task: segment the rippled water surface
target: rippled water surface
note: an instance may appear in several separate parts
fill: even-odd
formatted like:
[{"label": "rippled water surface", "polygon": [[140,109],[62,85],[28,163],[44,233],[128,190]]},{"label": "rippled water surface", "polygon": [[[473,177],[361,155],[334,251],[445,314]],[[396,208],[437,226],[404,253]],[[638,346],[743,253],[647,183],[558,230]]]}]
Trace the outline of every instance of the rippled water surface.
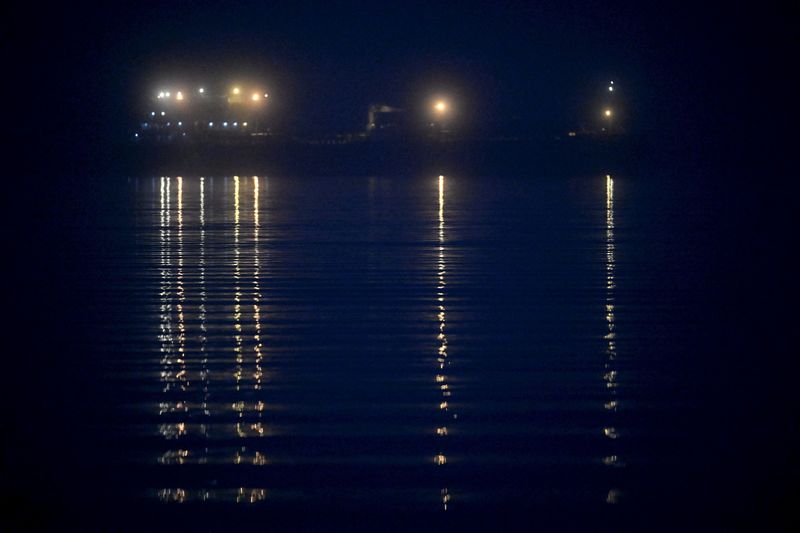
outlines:
[{"label": "rippled water surface", "polygon": [[66,394],[49,398],[48,406],[65,405],[67,420],[56,425],[65,447],[42,460],[69,463],[53,489],[111,506],[122,503],[160,512],[181,509],[232,515],[367,510],[439,517],[474,512],[535,513],[542,509],[566,509],[603,516],[657,501],[697,500],[718,459],[702,430],[721,422],[702,418],[714,388],[707,375],[717,364],[714,247],[723,232],[715,222],[722,202],[714,191],[685,182],[601,174],[570,177],[469,178],[452,175],[299,179],[279,176],[138,176],[80,194],[86,206],[70,220],[85,236],[70,246],[63,268],[81,301],[66,299],[70,325],[64,341],[72,346],[74,387],[60,383]]}]

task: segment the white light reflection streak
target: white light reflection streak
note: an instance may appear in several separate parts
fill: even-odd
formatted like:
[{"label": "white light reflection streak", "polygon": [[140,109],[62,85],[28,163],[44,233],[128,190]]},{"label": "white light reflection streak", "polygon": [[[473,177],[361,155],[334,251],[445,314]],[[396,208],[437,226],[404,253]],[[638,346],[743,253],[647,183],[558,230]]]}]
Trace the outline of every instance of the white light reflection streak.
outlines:
[{"label": "white light reflection streak", "polygon": [[[262,387],[263,372],[262,365],[263,358],[261,332],[261,310],[260,306],[261,296],[260,282],[259,233],[260,229],[259,212],[259,176],[253,176],[253,237],[254,247],[253,270],[253,316],[255,327],[254,337],[255,367],[253,376],[254,382],[254,391],[258,394]],[[255,403],[254,408],[257,415],[258,421],[253,423],[251,427],[257,435],[264,436],[264,430],[262,422],[264,405],[260,400]]]},{"label": "white light reflection streak", "polygon": [[[200,193],[199,205],[200,229],[199,233],[200,241],[199,275],[200,293],[199,319],[200,333],[200,345],[202,397],[202,415],[204,419],[201,429],[203,435],[207,440],[210,421],[209,398],[209,373],[207,343],[208,336],[206,318],[207,312],[206,305],[207,299],[206,276],[206,256],[205,243],[206,239],[205,220],[205,179],[201,176],[199,181]],[[208,455],[208,447],[206,446],[204,454]],[[205,458],[200,459],[205,463]]]},{"label": "white light reflection streak", "polygon": [[[234,375],[235,379],[235,388],[238,393],[241,389],[244,359],[242,349],[243,341],[241,319],[241,274],[240,257],[241,251],[239,246],[240,228],[240,181],[239,176],[234,176],[234,316],[234,337],[235,343],[234,348],[236,367]],[[234,410],[238,411],[239,420],[236,425],[236,430],[239,437],[246,437],[242,424],[244,416],[244,402],[240,401],[233,404]]]},{"label": "white light reflection streak", "polygon": [[186,328],[184,314],[185,301],[184,270],[183,221],[183,182],[182,177],[177,176],[177,209],[178,231],[178,246],[177,291],[178,301],[177,305],[178,327],[178,357],[177,362],[179,366],[179,370],[176,376],[179,382],[181,391],[186,392],[189,386],[188,374],[186,364]]},{"label": "white light reflection streak", "polygon": [[[166,393],[170,392],[172,381],[172,373],[173,341],[171,317],[171,295],[169,247],[170,238],[169,231],[169,180],[162,176],[160,182],[159,250],[160,262],[160,331],[159,335],[161,359],[161,371],[160,375],[163,386],[162,391]],[[162,404],[159,410],[159,414],[163,414],[167,404]]]},{"label": "white light reflection streak", "polygon": [[[438,245],[437,268],[437,318],[439,329],[437,337],[437,359],[438,371],[435,377],[435,383],[441,393],[439,405],[441,423],[436,429],[436,433],[439,440],[439,452],[434,459],[435,465],[444,466],[447,462],[444,441],[447,437],[448,431],[447,423],[452,419],[456,419],[458,415],[454,414],[450,418],[450,402],[451,391],[446,369],[450,363],[447,350],[446,323],[445,290],[446,285],[445,276],[446,272],[445,241],[444,193],[445,181],[444,176],[440,175],[438,179]],[[451,496],[446,487],[441,490],[441,499],[443,510],[447,511]]]},{"label": "white light reflection streak", "polygon": [[159,335],[161,358],[161,380],[164,385],[162,391],[166,393],[170,388],[171,379],[172,349],[171,305],[169,297],[170,293],[169,266],[169,183],[163,175],[160,180],[159,240],[160,276],[161,280],[160,287],[160,331]]},{"label": "white light reflection streak", "polygon": [[[607,329],[604,339],[606,343],[606,358],[603,377],[608,394],[608,398],[604,405],[605,409],[612,413],[616,412],[618,406],[617,395],[616,345],[615,296],[616,283],[615,276],[615,259],[614,182],[611,175],[606,175],[606,257],[605,261],[606,273],[606,281],[605,314]],[[603,458],[603,463],[607,466],[615,467],[622,466],[622,462],[617,454],[612,454]],[[603,430],[604,437],[614,440],[619,437],[617,429],[612,425],[607,425]],[[614,488],[610,489],[605,501],[610,504],[617,503],[620,492]]]}]

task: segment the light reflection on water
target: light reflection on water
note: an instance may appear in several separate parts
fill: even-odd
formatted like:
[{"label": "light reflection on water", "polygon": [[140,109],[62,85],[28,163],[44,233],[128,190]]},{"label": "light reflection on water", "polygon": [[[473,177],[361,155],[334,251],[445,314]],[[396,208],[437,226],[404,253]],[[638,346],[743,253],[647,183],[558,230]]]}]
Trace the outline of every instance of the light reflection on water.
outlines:
[{"label": "light reflection on water", "polygon": [[[573,247],[567,240],[560,255],[545,241],[485,243],[505,231],[492,205],[471,213],[470,202],[482,202],[454,176],[429,177],[410,185],[386,178],[368,178],[362,191],[323,185],[321,191],[262,176],[166,177],[157,178],[155,194],[137,184],[139,249],[144,271],[155,268],[157,285],[141,280],[157,302],[160,389],[156,400],[143,393],[133,407],[142,423],[130,426],[131,434],[156,428],[161,442],[149,440],[133,455],[149,466],[146,493],[164,502],[219,501],[246,503],[282,501],[366,502],[447,510],[506,501],[548,501],[564,493],[580,500],[617,503],[622,493],[614,473],[624,463],[616,441],[620,434],[616,332],[616,255],[614,181],[611,176],[598,177],[577,198],[556,200],[574,202],[558,239],[593,222],[602,212],[603,234],[582,235]],[[599,347],[591,334],[598,306],[605,309],[606,332]],[[512,213],[509,224],[548,227],[546,210],[525,221]],[[565,492],[571,477],[590,479],[589,488]],[[146,372],[131,371],[137,387],[147,390]],[[595,264],[589,252],[604,246],[604,261]],[[507,292],[506,279],[516,283],[521,296]],[[455,381],[450,357],[454,346],[458,353]],[[435,353],[436,371],[430,373],[430,353]],[[602,371],[602,390],[591,382]],[[604,473],[592,471],[599,455]],[[574,338],[565,350],[558,339]],[[324,194],[340,194],[335,200],[322,200]],[[594,194],[601,178],[603,198]],[[575,266],[562,267],[582,253]],[[143,411],[152,404],[153,420]],[[153,318],[144,313],[142,328]],[[602,291],[593,286],[602,275]]]},{"label": "light reflection on water", "polygon": [[[438,251],[437,274],[438,281],[436,299],[438,304],[437,313],[439,330],[437,335],[438,347],[437,359],[438,371],[435,382],[441,392],[441,400],[439,407],[443,414],[441,423],[436,429],[436,433],[440,440],[440,450],[434,461],[439,466],[443,466],[448,462],[445,453],[445,440],[448,434],[448,424],[453,420],[457,419],[457,414],[451,412],[450,406],[452,402],[451,396],[452,392],[447,374],[451,362],[448,358],[446,329],[445,282],[446,269],[445,240],[445,178],[441,174],[438,179]],[[447,487],[442,487],[441,492],[443,510],[447,510],[452,496]]]},{"label": "light reflection on water", "polygon": [[[170,421],[159,424],[159,432],[172,446],[156,459],[160,465],[225,464],[263,466],[269,463],[265,452],[246,443],[253,437],[264,438],[267,432],[262,420],[266,404],[258,398],[264,376],[264,346],[262,336],[260,279],[261,275],[259,177],[250,178],[252,202],[248,215],[253,222],[246,229],[252,232],[250,265],[243,265],[242,235],[241,178],[233,176],[232,270],[232,331],[227,334],[217,329],[215,336],[230,337],[233,354],[233,370],[213,373],[209,369],[206,270],[206,180],[201,176],[196,183],[198,188],[197,220],[184,213],[184,178],[176,177],[176,239],[173,243],[172,178],[160,177],[160,214],[161,330],[160,336],[164,401],[159,402],[158,415]],[[266,499],[265,488],[234,489],[210,490],[204,488],[189,490],[181,488],[156,490],[157,497],[165,502],[206,501],[218,499],[240,503],[254,503]],[[228,402],[210,402],[216,385],[229,382],[225,374],[231,375],[234,394]],[[186,257],[184,246],[184,222],[192,235],[197,235],[197,249]],[[218,439],[232,441],[230,445],[212,447],[209,442]],[[248,313],[242,308],[248,291],[252,308]],[[193,294],[188,294],[184,277],[192,279]],[[226,424],[214,420],[232,418],[232,423]],[[233,435],[242,442],[232,440]]]},{"label": "light reflection on water", "polygon": [[[607,342],[606,353],[606,360],[603,377],[608,393],[608,398],[604,405],[605,409],[613,413],[617,411],[619,407],[617,398],[618,376],[615,364],[617,355],[616,344],[615,301],[614,293],[616,288],[615,279],[614,201],[614,182],[611,175],[606,175],[606,301],[605,305],[607,332],[604,338]],[[612,467],[623,467],[623,462],[617,453],[612,453],[603,457],[603,464]],[[605,501],[611,505],[619,502],[621,492],[615,488],[610,488]],[[619,434],[615,425],[609,425],[603,429],[604,435],[610,439],[617,439]]]}]

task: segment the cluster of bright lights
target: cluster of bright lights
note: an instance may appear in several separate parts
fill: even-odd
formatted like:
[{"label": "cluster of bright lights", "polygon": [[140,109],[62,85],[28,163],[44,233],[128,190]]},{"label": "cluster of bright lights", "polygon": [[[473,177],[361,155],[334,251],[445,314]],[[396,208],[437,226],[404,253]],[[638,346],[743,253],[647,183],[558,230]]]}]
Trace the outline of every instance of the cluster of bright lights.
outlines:
[{"label": "cluster of bright lights", "polygon": [[[268,93],[262,93],[258,91],[255,91],[250,94],[250,100],[254,102],[258,102],[269,97]],[[231,94],[238,97],[242,95],[242,88],[236,86],[231,89]]]},{"label": "cluster of bright lights", "polygon": [[[245,97],[246,92],[241,86],[231,86],[229,94],[229,103],[240,102],[243,96],[245,100],[249,100],[254,103],[258,103],[269,98],[269,94],[256,91],[249,93],[249,98]],[[446,99],[438,98],[431,103],[431,110],[434,115],[441,118],[452,114],[450,103]],[[157,99],[173,99],[173,95],[176,101],[184,101],[186,97],[183,91],[177,91],[173,92],[164,90],[157,93]],[[602,113],[603,117],[610,120],[613,114],[612,108],[603,108]],[[607,87],[608,92],[615,92],[615,84],[612,79]],[[197,87],[198,94],[205,95],[206,91],[204,87]],[[247,127],[247,122],[241,122],[242,127]],[[213,127],[214,123],[209,121],[208,126]],[[235,122],[231,124],[236,128],[239,124]],[[165,111],[160,111],[161,116],[165,116]],[[228,123],[224,122],[222,127],[227,127]],[[156,112],[151,112],[151,116],[155,116]],[[178,126],[182,125],[179,121]]]},{"label": "cluster of bright lights", "polygon": [[[208,127],[210,128],[214,127],[214,123],[215,122],[212,121],[208,122]],[[227,127],[229,126],[229,122],[225,121],[221,123],[223,127]],[[234,127],[238,127],[239,125],[238,120],[237,122],[233,122],[231,125]],[[243,127],[247,127],[248,123],[246,122],[242,122],[241,125]],[[179,121],[178,125],[180,126],[181,124]]]},{"label": "cluster of bright lights", "polygon": [[[158,92],[157,99],[162,100],[168,100],[173,99],[177,101],[183,101],[187,99],[185,93],[179,90],[175,92],[163,90]],[[255,91],[251,93],[250,98],[253,102],[259,102],[263,99],[267,99],[270,95],[267,93],[262,93],[259,91]],[[235,86],[230,89],[230,94],[234,96],[239,97],[243,92],[242,88],[238,86]],[[206,91],[205,87],[199,87],[197,90],[198,94],[205,95]]]}]

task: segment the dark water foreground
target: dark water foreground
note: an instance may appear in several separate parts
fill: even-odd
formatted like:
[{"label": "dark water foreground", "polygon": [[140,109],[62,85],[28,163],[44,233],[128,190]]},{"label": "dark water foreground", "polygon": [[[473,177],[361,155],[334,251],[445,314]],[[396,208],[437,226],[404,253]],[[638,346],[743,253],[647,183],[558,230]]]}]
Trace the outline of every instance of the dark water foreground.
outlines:
[{"label": "dark water foreground", "polygon": [[[43,185],[41,196],[19,196],[15,213],[37,218],[11,257],[9,278],[19,325],[7,332],[10,392],[4,424],[6,497],[30,528],[234,530],[238,527],[428,529],[453,527],[565,530],[735,529],[783,512],[795,473],[796,403],[790,392],[786,312],[779,302],[785,273],[776,261],[788,233],[779,195],[768,211],[762,200],[771,194],[764,183],[660,165],[641,165],[634,171],[606,175],[607,169],[564,175],[523,168],[516,173],[467,176],[441,169],[411,175],[348,177],[273,175],[87,175]],[[27,231],[24,217],[9,232]]]}]

